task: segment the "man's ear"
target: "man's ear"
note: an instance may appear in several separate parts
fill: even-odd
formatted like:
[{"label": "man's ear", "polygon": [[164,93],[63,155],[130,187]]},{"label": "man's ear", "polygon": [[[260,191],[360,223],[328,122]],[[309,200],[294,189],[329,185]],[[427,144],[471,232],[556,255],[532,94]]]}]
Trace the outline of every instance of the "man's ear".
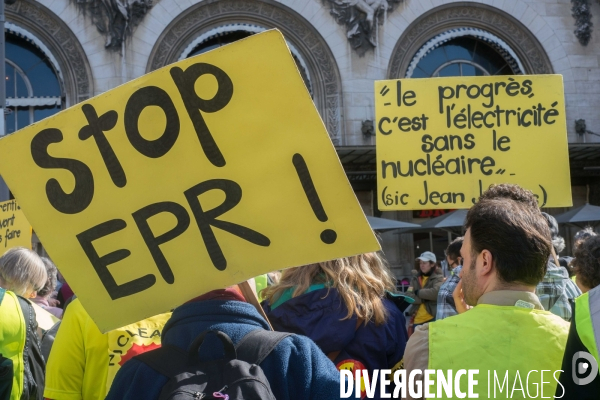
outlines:
[{"label": "man's ear", "polygon": [[28,297],[29,299],[33,299],[33,298],[37,297],[37,291],[33,291]]},{"label": "man's ear", "polygon": [[493,256],[491,252],[485,249],[480,253],[480,257],[482,258],[482,275],[487,275],[493,272]]}]

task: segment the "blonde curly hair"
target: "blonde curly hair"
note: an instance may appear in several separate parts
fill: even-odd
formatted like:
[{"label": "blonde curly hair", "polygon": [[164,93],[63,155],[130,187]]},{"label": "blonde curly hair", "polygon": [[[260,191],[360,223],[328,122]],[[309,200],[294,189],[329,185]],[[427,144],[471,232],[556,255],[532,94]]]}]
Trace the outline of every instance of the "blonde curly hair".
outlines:
[{"label": "blonde curly hair", "polygon": [[324,283],[329,287],[337,288],[349,312],[344,319],[348,319],[355,315],[366,323],[372,321],[377,325],[384,324],[387,319],[387,313],[382,300],[387,290],[395,290],[395,282],[384,258],[377,253],[373,252],[289,269],[283,271],[280,282],[263,290],[262,294],[272,304],[288,289],[293,288],[292,298],[304,294],[311,284]]}]

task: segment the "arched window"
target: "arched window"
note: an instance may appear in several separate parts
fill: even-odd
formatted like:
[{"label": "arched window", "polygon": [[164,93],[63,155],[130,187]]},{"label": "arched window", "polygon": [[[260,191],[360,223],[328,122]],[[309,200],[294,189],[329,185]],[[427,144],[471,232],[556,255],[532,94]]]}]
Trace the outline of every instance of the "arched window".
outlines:
[{"label": "arched window", "polygon": [[5,52],[6,57],[5,72],[7,106],[5,116],[5,129],[8,134],[56,113],[62,108],[62,94],[60,82],[56,72],[45,54],[33,44],[23,38],[7,33]]},{"label": "arched window", "polygon": [[[256,33],[264,31],[266,29],[258,26],[239,24],[233,24],[214,29],[198,38],[188,47],[180,59],[192,57],[248,37]],[[312,87],[308,71],[298,52],[288,43],[292,51],[293,58],[307,88],[312,98],[313,94]]]},{"label": "arched window", "polygon": [[406,77],[416,78],[454,76],[481,76],[522,74],[523,69],[520,62],[512,50],[503,41],[487,32],[477,29],[464,28],[446,32],[435,37],[426,43],[417,53],[411,62],[407,72]]}]

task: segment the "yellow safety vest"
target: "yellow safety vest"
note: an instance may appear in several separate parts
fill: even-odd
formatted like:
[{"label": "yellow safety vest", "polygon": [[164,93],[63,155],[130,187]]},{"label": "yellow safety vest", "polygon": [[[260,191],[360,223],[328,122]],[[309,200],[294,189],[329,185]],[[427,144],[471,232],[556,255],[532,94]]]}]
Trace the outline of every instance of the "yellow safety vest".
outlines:
[{"label": "yellow safety vest", "polygon": [[13,292],[0,288],[0,352],[4,357],[12,360],[13,364],[13,382],[10,400],[20,400],[23,390],[24,365],[23,356],[24,347],[26,342],[26,327],[24,318],[18,298]]},{"label": "yellow safety vest", "polygon": [[[429,327],[429,369],[442,370],[447,378],[447,370],[452,370],[452,378],[458,370],[480,370],[475,378],[478,382],[474,387],[474,393],[478,393],[480,398],[494,398],[494,387],[498,398],[527,398],[534,397],[536,392],[542,390],[541,370],[551,370],[543,375],[543,396],[553,396],[556,389],[559,373],[553,378],[554,372],[560,370],[570,324],[549,312],[512,306],[498,306],[481,304],[462,314],[431,323]],[[467,376],[462,376],[460,383],[461,392],[467,393],[468,387]],[[429,392],[437,394],[437,385]],[[452,391],[456,394],[453,381]]]},{"label": "yellow safety vest", "polygon": [[575,299],[575,305],[576,309],[575,316],[575,321],[577,333],[581,341],[600,365],[599,349],[600,343],[600,286],[599,286]]},{"label": "yellow safety vest", "polygon": [[265,289],[268,285],[268,281],[267,274],[263,274],[258,276],[254,278],[255,280],[255,284],[257,295],[259,299],[259,301],[263,301],[264,299],[262,295],[261,294],[261,290]]}]

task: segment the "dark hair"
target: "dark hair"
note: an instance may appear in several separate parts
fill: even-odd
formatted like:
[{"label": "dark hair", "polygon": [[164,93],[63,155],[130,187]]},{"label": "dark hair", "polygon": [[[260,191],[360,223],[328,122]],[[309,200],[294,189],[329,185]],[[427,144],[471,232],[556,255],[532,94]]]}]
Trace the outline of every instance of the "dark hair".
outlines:
[{"label": "dark hair", "polygon": [[[424,275],[420,267],[420,260],[418,259],[416,259],[415,264],[415,271],[417,272],[417,276],[424,276]],[[433,273],[436,268],[438,268],[437,260],[436,262],[430,261],[422,261],[428,263],[431,267],[432,268],[429,274]]]},{"label": "dark hair", "polygon": [[37,291],[37,295],[40,297],[45,297],[52,293],[55,290],[57,281],[57,274],[58,270],[54,263],[49,259],[45,257],[41,257],[42,260],[46,269],[47,275],[47,280],[43,288]]},{"label": "dark hair", "polygon": [[461,257],[460,251],[462,247],[464,237],[459,237],[455,239],[454,239],[447,248],[445,252],[446,256],[450,257],[452,260],[456,260],[459,257]]},{"label": "dark hair", "polygon": [[510,199],[516,202],[524,204],[537,210],[539,207],[537,199],[533,193],[529,190],[525,189],[518,185],[512,184],[493,184],[479,197],[479,201],[490,199],[498,199],[502,198],[506,199]]},{"label": "dark hair", "polygon": [[574,236],[574,241],[578,242],[597,235],[593,228],[590,226],[588,226],[583,229],[577,232]]},{"label": "dark hair", "polygon": [[537,285],[543,278],[546,272],[548,259],[551,253],[550,230],[539,209],[534,209],[525,203],[516,201],[506,198],[485,198],[474,205],[467,214],[465,228],[470,230],[473,256],[481,253],[484,249],[490,251],[495,261],[495,265],[499,278],[506,283],[519,282],[528,285]]},{"label": "dark hair", "polygon": [[584,286],[591,289],[599,285],[600,285],[600,237],[596,236],[590,236],[582,241],[575,249],[574,258],[572,264],[577,275],[577,280],[581,282]]}]

